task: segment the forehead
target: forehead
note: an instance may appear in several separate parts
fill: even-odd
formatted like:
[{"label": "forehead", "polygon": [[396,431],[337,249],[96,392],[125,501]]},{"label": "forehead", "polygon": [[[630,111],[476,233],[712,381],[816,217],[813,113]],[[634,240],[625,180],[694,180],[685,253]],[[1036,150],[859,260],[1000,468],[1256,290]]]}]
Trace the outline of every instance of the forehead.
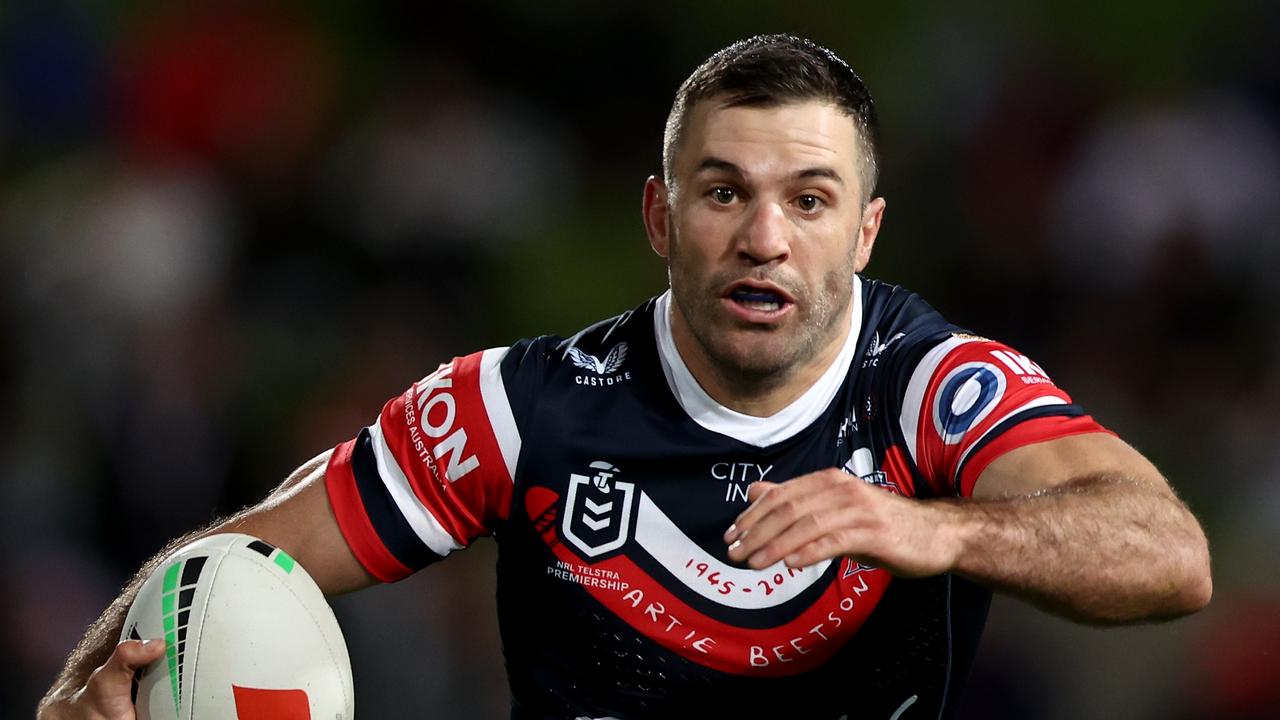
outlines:
[{"label": "forehead", "polygon": [[853,119],[834,104],[816,100],[786,103],[768,107],[748,106],[725,107],[722,100],[710,99],[698,103],[690,113],[677,157],[676,172],[680,176],[693,171],[708,157],[726,160],[752,174],[789,173],[798,169],[817,166],[831,167],[849,180],[855,179],[859,153],[857,134]]}]

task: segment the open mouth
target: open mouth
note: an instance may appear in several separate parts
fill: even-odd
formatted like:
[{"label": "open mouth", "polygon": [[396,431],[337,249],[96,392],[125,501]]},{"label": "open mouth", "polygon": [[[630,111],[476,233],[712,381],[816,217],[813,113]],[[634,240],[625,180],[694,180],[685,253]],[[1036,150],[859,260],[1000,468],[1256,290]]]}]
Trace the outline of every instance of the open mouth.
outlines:
[{"label": "open mouth", "polygon": [[744,287],[738,287],[731,292],[729,296],[735,302],[749,309],[767,312],[778,311],[786,302],[782,296],[774,292]]},{"label": "open mouth", "polygon": [[772,322],[794,306],[794,299],[779,287],[769,285],[740,282],[730,287],[723,297],[736,311],[738,315],[751,322]]}]

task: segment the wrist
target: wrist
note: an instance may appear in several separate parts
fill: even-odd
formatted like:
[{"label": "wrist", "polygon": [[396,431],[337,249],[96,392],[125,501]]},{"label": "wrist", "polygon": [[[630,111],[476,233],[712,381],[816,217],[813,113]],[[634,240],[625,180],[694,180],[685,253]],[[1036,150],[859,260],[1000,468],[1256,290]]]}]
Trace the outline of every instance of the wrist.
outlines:
[{"label": "wrist", "polygon": [[61,720],[66,717],[65,711],[65,700],[59,699],[50,699],[39,704],[37,708],[36,720]]},{"label": "wrist", "polygon": [[929,503],[933,511],[931,520],[935,529],[934,534],[939,546],[938,552],[942,558],[947,572],[964,572],[964,560],[971,555],[970,550],[975,544],[985,521],[977,505],[960,501],[941,500]]},{"label": "wrist", "polygon": [[60,720],[66,717],[66,708],[69,697],[73,694],[68,688],[66,683],[62,683],[54,688],[37,704],[36,720]]}]

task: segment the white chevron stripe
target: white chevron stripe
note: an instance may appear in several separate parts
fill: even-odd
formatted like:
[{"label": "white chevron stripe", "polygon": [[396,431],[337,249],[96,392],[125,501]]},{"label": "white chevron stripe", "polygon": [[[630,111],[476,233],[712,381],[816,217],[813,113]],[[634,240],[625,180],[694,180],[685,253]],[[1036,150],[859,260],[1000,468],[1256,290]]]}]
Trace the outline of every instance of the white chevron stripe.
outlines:
[{"label": "white chevron stripe", "polygon": [[966,343],[976,341],[972,338],[951,337],[933,348],[919,361],[909,380],[903,401],[899,421],[908,452],[913,463],[918,463],[918,430],[921,411],[929,411],[924,407],[926,391],[934,373],[939,365],[952,350]]},{"label": "white chevron stripe", "polygon": [[419,500],[413,491],[405,474],[398,464],[387,443],[379,420],[369,427],[376,463],[380,477],[401,514],[419,539],[435,554],[443,556],[463,547],[446,531],[438,520]]},{"label": "white chevron stripe", "polygon": [[[797,596],[819,579],[833,561],[829,559],[807,567],[799,574],[791,575],[782,560],[763,570],[754,570],[730,566],[712,557],[684,533],[645,493],[641,492],[637,516],[635,541],[685,585],[702,596],[719,604],[744,609],[760,609],[780,605]],[[782,573],[787,579],[769,594],[759,591],[757,583],[778,573]],[[695,574],[686,567],[687,559],[696,557],[707,563],[708,571],[702,576]],[[725,595],[719,592],[727,580],[737,589]],[[713,585],[704,578],[712,573],[718,573],[718,585]]]},{"label": "white chevron stripe", "polygon": [[480,372],[480,390],[486,413],[502,454],[509,478],[513,481],[522,443],[505,388],[500,365],[510,348],[493,348],[484,351],[481,359]]}]

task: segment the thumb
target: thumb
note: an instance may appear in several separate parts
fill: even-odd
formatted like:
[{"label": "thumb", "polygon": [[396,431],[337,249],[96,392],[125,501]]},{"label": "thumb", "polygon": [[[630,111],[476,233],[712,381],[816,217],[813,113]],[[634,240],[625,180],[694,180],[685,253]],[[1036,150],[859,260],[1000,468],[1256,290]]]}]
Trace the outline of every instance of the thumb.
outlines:
[{"label": "thumb", "polygon": [[165,643],[160,639],[150,639],[148,640],[126,640],[119,643],[106,662],[94,674],[94,681],[102,685],[102,690],[121,688],[127,693],[134,673],[162,657],[164,653]]},{"label": "thumb", "polygon": [[91,673],[84,688],[77,692],[71,702],[74,709],[72,714],[85,717],[109,718],[122,720],[136,718],[131,694],[133,673],[162,657],[166,644],[161,640],[142,640],[127,640],[119,643],[105,662]]},{"label": "thumb", "polygon": [[127,640],[118,644],[107,664],[118,662],[122,670],[130,675],[138,669],[145,667],[163,656],[165,649],[165,642],[161,639],[147,639],[145,640]]}]

